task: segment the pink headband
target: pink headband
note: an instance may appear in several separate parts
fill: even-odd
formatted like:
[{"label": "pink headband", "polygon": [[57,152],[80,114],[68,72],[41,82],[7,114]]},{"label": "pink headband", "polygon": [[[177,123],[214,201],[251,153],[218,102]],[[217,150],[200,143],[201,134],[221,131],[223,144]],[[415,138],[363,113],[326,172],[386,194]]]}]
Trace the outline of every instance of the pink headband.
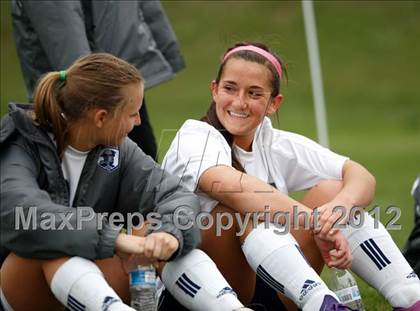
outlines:
[{"label": "pink headband", "polygon": [[245,46],[241,46],[234,48],[225,54],[224,59],[223,57],[223,62],[231,55],[239,51],[252,51],[264,57],[268,60],[269,60],[276,70],[278,74],[280,79],[282,78],[282,69],[280,64],[278,60],[270,53],[261,48],[251,45],[247,45]]}]

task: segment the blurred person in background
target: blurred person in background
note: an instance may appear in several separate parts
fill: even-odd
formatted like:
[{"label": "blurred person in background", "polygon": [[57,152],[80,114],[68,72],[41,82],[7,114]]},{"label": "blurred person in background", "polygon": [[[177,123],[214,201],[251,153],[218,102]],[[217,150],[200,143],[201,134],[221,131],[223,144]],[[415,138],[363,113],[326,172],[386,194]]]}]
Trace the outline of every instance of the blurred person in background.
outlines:
[{"label": "blurred person in background", "polygon": [[[160,2],[156,1],[94,1],[88,0],[78,1],[38,1],[12,0],[12,14],[14,34],[15,39],[24,79],[30,101],[32,101],[35,84],[42,74],[66,68],[80,56],[95,52],[107,52],[123,59],[132,64],[141,71],[145,81],[145,90],[175,77],[175,73],[186,67],[179,49],[174,32]],[[155,139],[144,101],[140,111],[141,125],[135,127],[128,136],[146,153],[156,160],[157,148]]]}]

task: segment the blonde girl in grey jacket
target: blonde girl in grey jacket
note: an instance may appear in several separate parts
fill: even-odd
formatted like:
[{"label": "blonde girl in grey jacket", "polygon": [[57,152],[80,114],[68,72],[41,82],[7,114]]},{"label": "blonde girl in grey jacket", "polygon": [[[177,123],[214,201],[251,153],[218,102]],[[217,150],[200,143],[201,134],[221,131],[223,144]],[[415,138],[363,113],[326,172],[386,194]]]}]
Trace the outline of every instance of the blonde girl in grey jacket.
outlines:
[{"label": "blonde girl in grey jacket", "polygon": [[[174,223],[176,209],[182,206],[184,220],[198,212],[198,203],[194,195],[179,190],[177,180],[165,172],[126,136],[134,126],[140,124],[139,110],[142,102],[144,87],[143,79],[135,67],[109,54],[99,53],[81,57],[65,71],[47,73],[39,82],[35,92],[33,110],[15,105],[11,107],[11,112],[1,120],[1,189],[0,193],[1,239],[1,254],[4,261],[1,267],[1,301],[5,310],[49,310],[62,309],[64,304],[69,310],[132,310],[125,304],[128,300],[128,279],[121,266],[130,255],[136,255],[145,262],[154,263],[182,258],[199,243],[199,235],[195,227],[183,230],[177,228]],[[120,232],[122,227],[129,229],[135,224],[138,230],[151,211],[155,216],[136,236]]]}]

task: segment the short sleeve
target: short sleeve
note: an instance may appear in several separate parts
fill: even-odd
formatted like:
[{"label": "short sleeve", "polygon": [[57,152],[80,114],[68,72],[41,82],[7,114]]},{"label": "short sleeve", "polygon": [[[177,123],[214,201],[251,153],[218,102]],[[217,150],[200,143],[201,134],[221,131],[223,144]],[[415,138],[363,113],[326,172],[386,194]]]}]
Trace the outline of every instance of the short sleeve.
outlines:
[{"label": "short sleeve", "polygon": [[279,166],[289,192],[299,191],[311,188],[319,182],[326,179],[338,180],[342,180],[342,169],[345,161],[348,160],[348,157],[342,156],[322,146],[308,138],[294,133],[276,130],[274,137],[272,149],[273,151],[273,159]]},{"label": "short sleeve", "polygon": [[[231,150],[224,138],[215,128],[204,122],[193,120],[187,120],[177,133],[163,161],[162,167],[169,172],[180,177],[184,187],[190,191],[196,192],[199,179],[202,173],[211,167],[221,165],[232,166],[231,155]],[[209,210],[218,203],[211,199],[206,194],[199,194],[202,210]]]}]

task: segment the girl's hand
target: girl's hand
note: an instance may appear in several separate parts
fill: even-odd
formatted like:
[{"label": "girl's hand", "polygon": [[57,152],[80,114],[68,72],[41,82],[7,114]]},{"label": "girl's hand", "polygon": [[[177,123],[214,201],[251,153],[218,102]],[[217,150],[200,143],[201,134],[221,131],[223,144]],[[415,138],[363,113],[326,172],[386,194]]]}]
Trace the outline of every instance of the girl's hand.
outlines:
[{"label": "girl's hand", "polygon": [[139,255],[144,253],[145,241],[145,237],[138,236],[134,235],[128,235],[124,233],[120,233],[117,237],[115,245],[115,250],[116,254],[122,258],[123,258],[127,257],[132,254],[135,254]]},{"label": "girl's hand", "polygon": [[121,258],[122,266],[127,273],[131,271],[138,265],[149,265],[151,264],[156,265],[160,261],[168,260],[179,247],[179,243],[177,239],[170,234],[162,232],[157,233],[152,233],[145,237],[133,235],[129,235],[122,233],[119,234],[116,241],[116,254]]},{"label": "girl's hand", "polygon": [[345,269],[350,267],[352,262],[352,258],[347,241],[341,232],[337,231],[335,234],[324,237],[315,234],[314,239],[320,251],[322,257],[324,261],[328,267],[334,267],[340,269]]},{"label": "girl's hand", "polygon": [[351,208],[353,207],[351,203],[342,201],[333,200],[321,206],[316,209],[319,216],[317,220],[313,219],[314,231],[315,233],[324,237],[328,235],[334,235],[339,229],[339,225],[346,225],[349,219]]},{"label": "girl's hand", "polygon": [[115,247],[117,255],[122,258],[126,258],[132,255],[141,255],[153,262],[156,261],[164,261],[169,259],[179,247],[179,242],[173,235],[163,232],[159,232],[155,233],[152,233],[144,237],[133,235],[129,235],[122,233],[119,234],[117,238]]},{"label": "girl's hand", "polygon": [[168,233],[162,232],[155,233],[151,233],[145,237],[144,250],[144,256],[152,261],[166,261],[177,251],[179,247],[179,243],[177,239],[172,235]]}]

